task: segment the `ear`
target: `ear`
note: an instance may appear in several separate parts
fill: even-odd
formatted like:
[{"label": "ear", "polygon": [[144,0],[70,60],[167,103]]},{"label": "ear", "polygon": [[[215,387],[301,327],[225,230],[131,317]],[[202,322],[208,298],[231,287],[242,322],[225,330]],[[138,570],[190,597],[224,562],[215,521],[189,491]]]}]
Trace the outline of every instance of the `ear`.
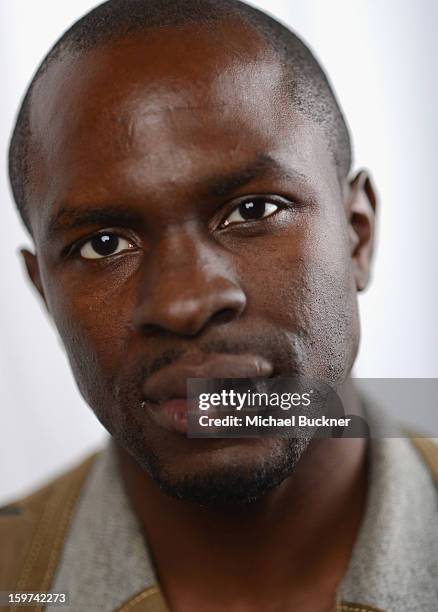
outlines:
[{"label": "ear", "polygon": [[376,194],[369,175],[365,170],[361,170],[349,183],[348,194],[346,200],[346,211],[348,216],[349,226],[351,256],[353,265],[353,269],[357,290],[361,291],[365,289],[369,281],[371,264],[373,252],[375,235],[375,221],[377,202]]},{"label": "ear", "polygon": [[48,312],[49,310],[44,291],[41,279],[38,263],[37,256],[26,249],[21,249],[20,252],[24,262],[27,272],[29,279],[40,295],[45,305]]}]

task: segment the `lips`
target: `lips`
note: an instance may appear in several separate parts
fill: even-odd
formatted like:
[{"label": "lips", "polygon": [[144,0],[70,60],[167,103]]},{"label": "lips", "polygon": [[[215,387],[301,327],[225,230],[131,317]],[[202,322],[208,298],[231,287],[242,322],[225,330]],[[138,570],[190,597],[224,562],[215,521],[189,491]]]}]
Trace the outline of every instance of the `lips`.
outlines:
[{"label": "lips", "polygon": [[159,426],[172,432],[180,434],[187,434],[188,429],[187,416],[188,411],[187,390],[187,380],[191,378],[212,379],[247,378],[259,378],[272,376],[273,367],[267,360],[259,356],[248,354],[233,355],[229,354],[221,354],[209,355],[197,354],[189,359],[187,358],[165,367],[150,376],[143,387],[144,405],[153,421]]},{"label": "lips", "polygon": [[195,358],[179,361],[163,368],[149,377],[143,386],[143,394],[146,401],[158,404],[163,404],[170,401],[187,397],[187,380],[191,378],[212,379],[269,377],[273,372],[273,366],[265,359],[257,355],[245,354],[234,355],[228,354],[217,354],[213,355],[199,355]]}]

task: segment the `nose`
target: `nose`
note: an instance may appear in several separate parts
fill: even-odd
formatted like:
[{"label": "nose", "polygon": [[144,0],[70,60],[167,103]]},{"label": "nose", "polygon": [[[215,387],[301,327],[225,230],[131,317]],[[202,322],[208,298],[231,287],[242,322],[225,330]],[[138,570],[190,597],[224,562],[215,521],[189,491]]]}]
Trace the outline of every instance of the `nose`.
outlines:
[{"label": "nose", "polygon": [[241,315],[245,308],[247,300],[245,293],[233,277],[230,267],[214,245],[207,246],[194,236],[177,235],[162,241],[154,254],[145,265],[145,270],[138,304],[133,317],[133,326],[144,333],[155,334],[171,333],[181,336],[195,336],[211,325],[223,323],[234,319]]}]

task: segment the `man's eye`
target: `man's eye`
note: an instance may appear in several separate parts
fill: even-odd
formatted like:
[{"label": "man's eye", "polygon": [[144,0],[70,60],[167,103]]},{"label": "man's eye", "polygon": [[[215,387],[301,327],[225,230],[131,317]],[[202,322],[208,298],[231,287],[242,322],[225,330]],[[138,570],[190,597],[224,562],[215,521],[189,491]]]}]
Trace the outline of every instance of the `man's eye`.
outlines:
[{"label": "man's eye", "polygon": [[79,251],[82,258],[89,259],[97,259],[111,256],[130,249],[134,247],[133,244],[124,238],[116,234],[110,233],[102,233],[93,237],[83,244]]},{"label": "man's eye", "polygon": [[223,223],[222,226],[227,226],[233,224],[259,220],[267,217],[273,214],[279,210],[280,206],[271,202],[259,198],[244,202],[243,202],[236,207]]}]

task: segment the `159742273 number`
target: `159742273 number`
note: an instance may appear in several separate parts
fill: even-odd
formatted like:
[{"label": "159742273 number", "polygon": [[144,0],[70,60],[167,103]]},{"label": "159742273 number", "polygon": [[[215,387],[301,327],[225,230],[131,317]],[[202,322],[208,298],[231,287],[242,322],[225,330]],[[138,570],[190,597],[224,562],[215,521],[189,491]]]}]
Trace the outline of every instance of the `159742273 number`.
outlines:
[{"label": "159742273 number", "polygon": [[11,604],[18,607],[21,606],[26,606],[38,604],[42,605],[46,604],[65,605],[69,603],[68,593],[64,592],[6,592],[0,592],[0,605]]}]

